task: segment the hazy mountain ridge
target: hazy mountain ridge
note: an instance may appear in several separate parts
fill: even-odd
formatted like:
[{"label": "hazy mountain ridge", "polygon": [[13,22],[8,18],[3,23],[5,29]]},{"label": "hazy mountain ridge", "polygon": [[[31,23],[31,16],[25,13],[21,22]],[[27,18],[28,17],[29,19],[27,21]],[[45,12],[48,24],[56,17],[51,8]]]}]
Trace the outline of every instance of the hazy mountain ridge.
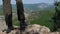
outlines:
[{"label": "hazy mountain ridge", "polygon": [[[29,10],[30,12],[30,10],[34,11],[37,10],[35,11],[40,10],[44,10],[49,9],[54,7],[55,6],[45,3],[39,3],[35,4],[25,4],[23,5],[25,10]],[[15,10],[16,10],[16,5],[14,4],[12,4],[12,9]],[[0,5],[0,11],[2,9],[2,5]]]}]

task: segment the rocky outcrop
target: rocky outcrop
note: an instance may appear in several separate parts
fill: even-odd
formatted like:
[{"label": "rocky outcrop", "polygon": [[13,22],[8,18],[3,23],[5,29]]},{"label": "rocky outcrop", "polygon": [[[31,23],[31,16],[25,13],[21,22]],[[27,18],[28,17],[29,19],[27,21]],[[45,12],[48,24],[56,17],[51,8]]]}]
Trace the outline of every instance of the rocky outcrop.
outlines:
[{"label": "rocky outcrop", "polygon": [[50,29],[44,26],[36,25],[38,24],[35,24],[27,26],[25,33],[26,32],[29,34],[59,34],[59,32],[51,32]]},{"label": "rocky outcrop", "polygon": [[[44,26],[36,25],[38,24],[34,24],[32,25],[28,25],[24,32],[21,33],[26,34],[60,34],[59,32],[51,32],[50,29]],[[20,31],[17,29],[13,30],[8,34],[20,34]],[[0,31],[0,34],[6,34],[6,32],[4,32]]]}]

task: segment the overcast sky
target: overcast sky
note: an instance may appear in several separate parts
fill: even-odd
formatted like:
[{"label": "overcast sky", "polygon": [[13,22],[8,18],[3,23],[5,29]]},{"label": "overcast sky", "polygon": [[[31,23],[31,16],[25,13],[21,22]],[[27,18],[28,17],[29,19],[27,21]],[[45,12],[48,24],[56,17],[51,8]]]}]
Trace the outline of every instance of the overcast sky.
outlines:
[{"label": "overcast sky", "polygon": [[[52,4],[54,1],[55,0],[23,0],[23,3],[26,4],[31,4],[38,3],[42,3],[43,2]],[[15,0],[11,0],[11,3],[14,4],[15,4]],[[0,6],[2,4],[2,0],[0,0]]]}]

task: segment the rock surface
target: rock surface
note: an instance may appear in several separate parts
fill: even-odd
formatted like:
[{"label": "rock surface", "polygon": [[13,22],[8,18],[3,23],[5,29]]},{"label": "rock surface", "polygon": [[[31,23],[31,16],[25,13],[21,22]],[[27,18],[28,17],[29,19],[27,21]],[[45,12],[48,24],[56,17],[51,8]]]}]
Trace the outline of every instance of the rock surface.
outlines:
[{"label": "rock surface", "polygon": [[[50,29],[44,26],[36,25],[38,24],[34,24],[32,25],[28,25],[25,31],[21,33],[26,34],[60,34],[59,32],[51,32]],[[20,30],[16,29],[13,30],[9,33],[7,34],[21,34]],[[6,34],[8,33],[4,32],[0,31],[0,34]]]},{"label": "rock surface", "polygon": [[25,33],[26,32],[29,34],[59,34],[59,32],[51,32],[50,29],[44,26],[36,25],[38,24],[35,24],[27,26]]},{"label": "rock surface", "polygon": [[0,16],[0,31],[7,28],[4,18],[4,16]]}]

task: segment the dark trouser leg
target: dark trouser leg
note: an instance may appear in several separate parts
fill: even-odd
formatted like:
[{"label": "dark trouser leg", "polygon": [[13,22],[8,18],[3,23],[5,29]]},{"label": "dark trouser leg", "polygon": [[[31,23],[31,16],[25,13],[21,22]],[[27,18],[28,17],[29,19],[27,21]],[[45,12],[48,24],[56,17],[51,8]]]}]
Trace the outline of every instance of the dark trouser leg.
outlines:
[{"label": "dark trouser leg", "polygon": [[25,20],[21,20],[20,23],[20,30],[23,30],[24,31],[27,25],[25,22]]},{"label": "dark trouser leg", "polygon": [[20,0],[16,0],[17,8],[18,19],[20,22],[20,28],[21,30],[25,30],[25,28],[27,25],[25,21],[24,11],[22,1]]},{"label": "dark trouser leg", "polygon": [[8,30],[9,29],[13,28],[12,21],[12,14],[8,14],[10,15],[5,16],[6,25],[8,26]]},{"label": "dark trouser leg", "polygon": [[8,28],[9,29],[3,30],[3,32],[6,31],[6,33],[12,32],[10,31],[13,30],[12,19],[12,14],[8,14],[10,15],[5,16],[6,26],[7,24]]},{"label": "dark trouser leg", "polygon": [[6,25],[8,26],[8,29],[4,30],[3,29],[3,33],[5,31],[8,33],[11,32],[12,28],[13,30],[12,19],[12,8],[10,2],[12,0],[3,0],[3,10],[4,12]]},{"label": "dark trouser leg", "polygon": [[9,27],[7,28],[12,28],[13,27],[12,24],[12,8],[10,2],[11,4],[11,0],[3,0],[3,9],[5,17],[6,25]]}]

